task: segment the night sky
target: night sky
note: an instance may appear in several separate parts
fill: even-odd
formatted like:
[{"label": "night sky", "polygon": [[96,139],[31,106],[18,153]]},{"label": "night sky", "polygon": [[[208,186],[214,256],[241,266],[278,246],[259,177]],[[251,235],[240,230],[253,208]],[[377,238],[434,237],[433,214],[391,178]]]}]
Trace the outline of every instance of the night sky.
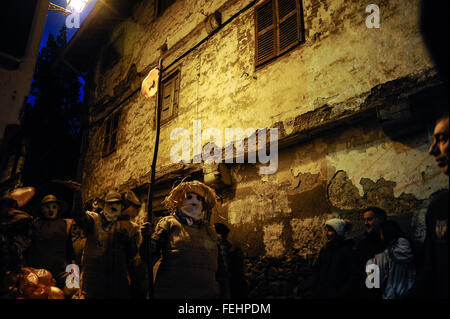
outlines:
[{"label": "night sky", "polygon": [[[45,46],[48,39],[50,33],[56,37],[59,31],[65,23],[67,16],[62,15],[62,12],[52,11],[48,11],[45,26],[41,40],[40,49]],[[82,24],[84,20],[92,9],[95,4],[98,0],[90,0],[90,1],[85,9],[81,14],[80,22]],[[71,29],[67,29],[67,37],[69,42],[78,29],[73,28]],[[51,0],[51,2],[57,5],[62,7],[66,7],[66,0]],[[29,103],[34,103],[34,98],[30,93],[28,100]],[[79,79],[84,87],[85,82],[80,76]],[[83,100],[83,87],[81,90],[81,100]]]},{"label": "night sky", "polygon": [[[45,27],[41,41],[40,49],[46,44],[49,34],[52,33],[56,37],[58,33],[61,28],[65,23],[66,17],[61,12],[53,11],[48,11],[47,16]],[[98,0],[91,0],[84,11],[81,14],[81,23],[82,23],[93,7]],[[62,7],[66,7],[66,0],[51,0],[51,2]],[[68,41],[74,35],[77,29],[73,28],[74,29],[67,29]]]}]

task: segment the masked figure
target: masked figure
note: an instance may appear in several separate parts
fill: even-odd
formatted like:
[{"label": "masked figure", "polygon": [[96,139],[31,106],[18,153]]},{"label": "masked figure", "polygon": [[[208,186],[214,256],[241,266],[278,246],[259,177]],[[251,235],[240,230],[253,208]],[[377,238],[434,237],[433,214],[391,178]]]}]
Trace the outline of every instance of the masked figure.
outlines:
[{"label": "masked figure", "polygon": [[216,195],[213,189],[198,181],[191,182],[183,182],[173,189],[164,202],[171,214],[160,219],[150,239],[149,234],[143,226],[142,231],[144,238],[144,243],[141,248],[141,255],[145,260],[147,256],[147,240],[151,240],[152,258],[153,264],[161,257],[159,269],[156,275],[154,291],[155,298],[167,299],[190,298],[219,298],[219,287],[215,277],[218,269],[218,250],[216,234],[209,224],[209,218],[211,211],[217,204]]},{"label": "masked figure", "polygon": [[32,219],[30,215],[19,209],[20,207],[25,205],[34,195],[34,188],[28,187],[17,189],[0,199],[0,299],[63,299],[64,295],[63,291],[54,286],[55,281],[47,270],[24,267],[25,262],[24,255],[29,248],[31,243],[32,229],[31,225]]},{"label": "masked figure", "polygon": [[43,268],[48,270],[57,281],[57,286],[62,287],[65,285],[65,274],[66,266],[72,263],[73,259],[73,251],[71,231],[73,223],[73,219],[64,219],[60,217],[66,208],[66,203],[57,199],[55,195],[46,195],[42,200],[39,207],[40,216],[33,220],[33,233],[32,244],[30,248],[27,252],[26,258],[29,266],[36,268]]},{"label": "masked figure", "polygon": [[136,225],[129,220],[129,216],[122,215],[123,206],[123,202],[121,194],[110,190],[106,195],[103,210],[98,213],[88,211],[80,213],[76,215],[76,220],[87,236],[82,262],[83,273],[82,278],[82,290],[86,299],[127,298],[131,298],[131,283],[134,279],[132,275],[132,263],[138,251],[137,243],[139,236]]},{"label": "masked figure", "polygon": [[18,273],[23,265],[25,264],[24,258],[24,254],[29,247],[31,242],[31,225],[32,217],[28,214],[20,210],[16,200],[4,197],[0,199],[0,276],[2,276],[8,272]]}]

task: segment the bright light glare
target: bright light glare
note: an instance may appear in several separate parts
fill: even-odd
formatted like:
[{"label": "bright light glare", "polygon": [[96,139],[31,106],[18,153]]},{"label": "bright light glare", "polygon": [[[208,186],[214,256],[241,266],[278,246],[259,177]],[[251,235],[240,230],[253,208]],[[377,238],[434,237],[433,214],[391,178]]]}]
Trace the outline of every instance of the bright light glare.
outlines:
[{"label": "bright light glare", "polygon": [[86,6],[89,1],[90,0],[66,0],[67,2],[67,7],[72,11],[78,12],[82,12]]}]

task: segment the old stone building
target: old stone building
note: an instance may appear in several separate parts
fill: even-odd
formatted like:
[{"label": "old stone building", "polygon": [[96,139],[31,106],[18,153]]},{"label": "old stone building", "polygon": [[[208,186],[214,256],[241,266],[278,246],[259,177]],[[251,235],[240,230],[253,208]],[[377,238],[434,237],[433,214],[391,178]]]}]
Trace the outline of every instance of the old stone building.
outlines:
[{"label": "old stone building", "polygon": [[[124,1],[114,0],[108,7],[99,2],[69,44],[63,59],[75,69],[88,74],[87,107],[84,142],[80,164],[83,200],[101,196],[110,188],[121,191],[133,189],[145,202],[155,141],[156,96],[146,100],[139,92],[142,80],[163,58],[162,103],[162,119],[156,175],[156,196],[152,206],[157,217],[165,214],[161,202],[172,186],[186,176],[202,180],[215,187],[222,200],[222,206],[212,215],[212,222],[223,222],[231,228],[230,239],[244,250],[250,297],[303,297],[308,295],[309,279],[308,266],[322,245],[322,229],[324,221],[334,214],[354,222],[352,236],[364,231],[360,209],[373,205],[384,208],[392,218],[398,220],[411,237],[420,242],[424,235],[424,215],[432,195],[443,188],[448,188],[448,178],[443,175],[427,152],[431,140],[426,120],[427,103],[441,83],[422,38],[419,27],[420,1],[378,1],[380,20],[379,28],[369,28],[366,21],[371,13],[365,8],[374,1],[267,0],[263,1],[237,0],[148,0]],[[226,128],[239,128],[254,133],[259,129],[278,128],[278,165],[275,174],[262,174],[259,168],[268,164],[243,162],[197,163],[194,156],[212,139],[204,131],[215,128],[221,139],[214,142],[224,149]],[[187,145],[189,162],[174,163],[170,153],[180,141],[175,128],[185,128],[190,134]],[[194,121],[201,121],[202,137],[200,148],[195,146]],[[146,217],[145,206],[135,220],[141,223]]]}]

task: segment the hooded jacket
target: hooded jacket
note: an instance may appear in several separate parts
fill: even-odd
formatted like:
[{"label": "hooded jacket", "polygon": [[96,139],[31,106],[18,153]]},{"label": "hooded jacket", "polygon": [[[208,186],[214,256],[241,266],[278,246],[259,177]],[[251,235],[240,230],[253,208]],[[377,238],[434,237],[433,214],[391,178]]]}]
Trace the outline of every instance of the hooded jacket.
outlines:
[{"label": "hooded jacket", "polygon": [[415,281],[416,275],[416,271],[414,263],[414,257],[412,249],[408,240],[404,238],[399,238],[384,251],[368,261],[366,265],[375,264],[379,267],[380,281],[380,286],[383,292],[383,299],[397,299],[406,296],[409,291],[412,287]]}]

